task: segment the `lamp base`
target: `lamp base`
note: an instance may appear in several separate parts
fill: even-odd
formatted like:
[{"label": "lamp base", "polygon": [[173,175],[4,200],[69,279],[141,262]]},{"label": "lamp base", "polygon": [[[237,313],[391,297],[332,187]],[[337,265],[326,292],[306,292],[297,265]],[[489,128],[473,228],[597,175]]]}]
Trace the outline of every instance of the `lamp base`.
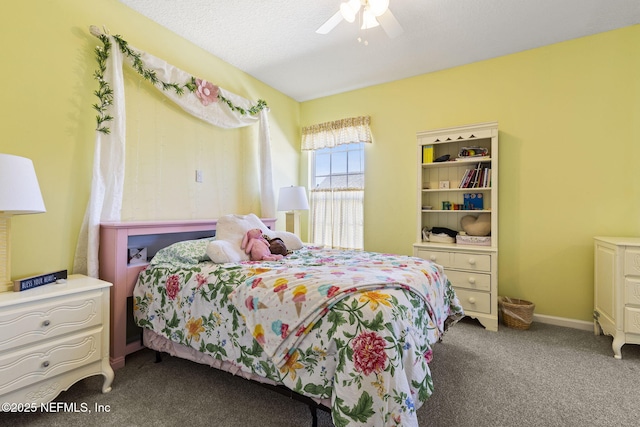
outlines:
[{"label": "lamp base", "polygon": [[13,287],[13,283],[10,276],[11,259],[10,256],[10,217],[5,215],[0,215],[0,292],[12,291]]},{"label": "lamp base", "polygon": [[300,235],[300,214],[295,211],[286,211],[286,221],[285,223],[286,227],[286,231],[293,233],[299,237]]}]

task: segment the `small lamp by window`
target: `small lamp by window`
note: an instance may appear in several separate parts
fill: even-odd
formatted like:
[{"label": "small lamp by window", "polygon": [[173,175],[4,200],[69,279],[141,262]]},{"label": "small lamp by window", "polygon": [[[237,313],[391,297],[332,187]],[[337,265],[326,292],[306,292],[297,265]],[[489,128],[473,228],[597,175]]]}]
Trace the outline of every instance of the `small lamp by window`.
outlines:
[{"label": "small lamp by window", "polygon": [[308,210],[309,206],[305,188],[301,186],[291,186],[289,187],[283,187],[279,189],[278,211],[286,211],[286,230],[299,236],[300,226],[299,221],[300,223],[298,210]]},{"label": "small lamp by window", "polygon": [[40,213],[46,212],[32,160],[22,157],[0,153],[0,292],[8,291],[13,288],[10,271],[11,264],[10,251],[10,220],[13,215]]}]

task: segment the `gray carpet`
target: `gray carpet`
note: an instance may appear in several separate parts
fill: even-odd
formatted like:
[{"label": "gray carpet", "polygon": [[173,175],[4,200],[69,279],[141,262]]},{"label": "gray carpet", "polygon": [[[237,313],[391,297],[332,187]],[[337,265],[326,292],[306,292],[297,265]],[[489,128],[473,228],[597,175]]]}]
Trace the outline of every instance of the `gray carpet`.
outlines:
[{"label": "gray carpet", "polygon": [[[640,419],[640,345],[625,345],[622,350],[623,360],[614,360],[611,348],[612,337],[596,336],[591,332],[535,323],[526,332],[501,326],[497,333],[486,331],[474,321],[465,319],[453,327],[434,348],[434,359],[431,364],[435,393],[417,412],[421,427],[458,426],[636,426]],[[305,405],[238,377],[187,361],[165,356],[162,363],[156,364],[153,351],[144,350],[128,356],[125,368],[117,371],[111,393],[100,394],[102,377],[87,378],[60,395],[55,401],[87,404],[92,413],[0,414],[0,425],[25,426],[84,426],[103,425],[136,426],[306,427],[311,425],[310,412]],[[319,411],[319,427],[333,426],[329,414]],[[108,406],[109,412],[97,413],[93,411],[96,404]]]}]

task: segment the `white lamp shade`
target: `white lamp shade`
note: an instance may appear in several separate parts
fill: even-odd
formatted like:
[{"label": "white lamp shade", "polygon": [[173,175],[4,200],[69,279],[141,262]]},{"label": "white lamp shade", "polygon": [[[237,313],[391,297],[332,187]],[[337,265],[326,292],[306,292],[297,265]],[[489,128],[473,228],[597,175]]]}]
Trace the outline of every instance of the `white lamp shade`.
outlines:
[{"label": "white lamp shade", "polygon": [[15,215],[20,214],[41,213],[46,211],[34,167],[32,161],[26,158],[7,154],[0,154],[0,213]]},{"label": "white lamp shade", "polygon": [[308,210],[309,206],[305,188],[301,186],[292,186],[288,187],[283,187],[279,189],[278,211]]}]

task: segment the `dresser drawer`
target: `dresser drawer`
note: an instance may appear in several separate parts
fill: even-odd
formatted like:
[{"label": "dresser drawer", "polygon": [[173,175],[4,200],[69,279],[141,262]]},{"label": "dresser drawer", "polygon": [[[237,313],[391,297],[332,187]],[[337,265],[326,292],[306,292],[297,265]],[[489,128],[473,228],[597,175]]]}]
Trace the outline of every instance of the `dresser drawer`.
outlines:
[{"label": "dresser drawer", "polygon": [[456,293],[462,306],[465,311],[473,311],[481,313],[491,314],[490,294],[486,293],[467,290],[461,289],[457,287],[454,287]]},{"label": "dresser drawer", "polygon": [[0,311],[0,353],[10,348],[16,348],[20,346],[41,341],[85,328],[100,325],[102,321],[101,293],[92,292],[79,294],[72,297],[60,298],[55,298],[42,302],[19,304],[11,308]]},{"label": "dresser drawer", "polygon": [[466,253],[456,252],[451,254],[452,258],[450,267],[455,268],[491,272],[491,257],[490,255],[474,253]]},{"label": "dresser drawer", "polygon": [[640,309],[640,278],[625,278],[625,304],[638,306]]},{"label": "dresser drawer", "polygon": [[451,267],[451,252],[434,251],[419,249],[417,253],[417,256],[423,259],[431,261],[444,267]]},{"label": "dresser drawer", "polygon": [[490,291],[491,287],[491,274],[452,270],[446,269],[445,274],[452,284],[457,288],[462,288],[475,290]]},{"label": "dresser drawer", "polygon": [[624,332],[629,333],[640,334],[640,308],[625,307],[624,312],[625,321],[624,322]]},{"label": "dresser drawer", "polygon": [[2,381],[0,385],[0,395],[45,380],[91,363],[100,360],[102,355],[101,342],[102,327],[98,327],[55,341],[23,348],[14,352],[7,353],[0,356],[0,377]]},{"label": "dresser drawer", "polygon": [[624,272],[625,276],[632,275],[640,276],[640,249],[636,248],[627,248],[624,255],[625,261]]}]

